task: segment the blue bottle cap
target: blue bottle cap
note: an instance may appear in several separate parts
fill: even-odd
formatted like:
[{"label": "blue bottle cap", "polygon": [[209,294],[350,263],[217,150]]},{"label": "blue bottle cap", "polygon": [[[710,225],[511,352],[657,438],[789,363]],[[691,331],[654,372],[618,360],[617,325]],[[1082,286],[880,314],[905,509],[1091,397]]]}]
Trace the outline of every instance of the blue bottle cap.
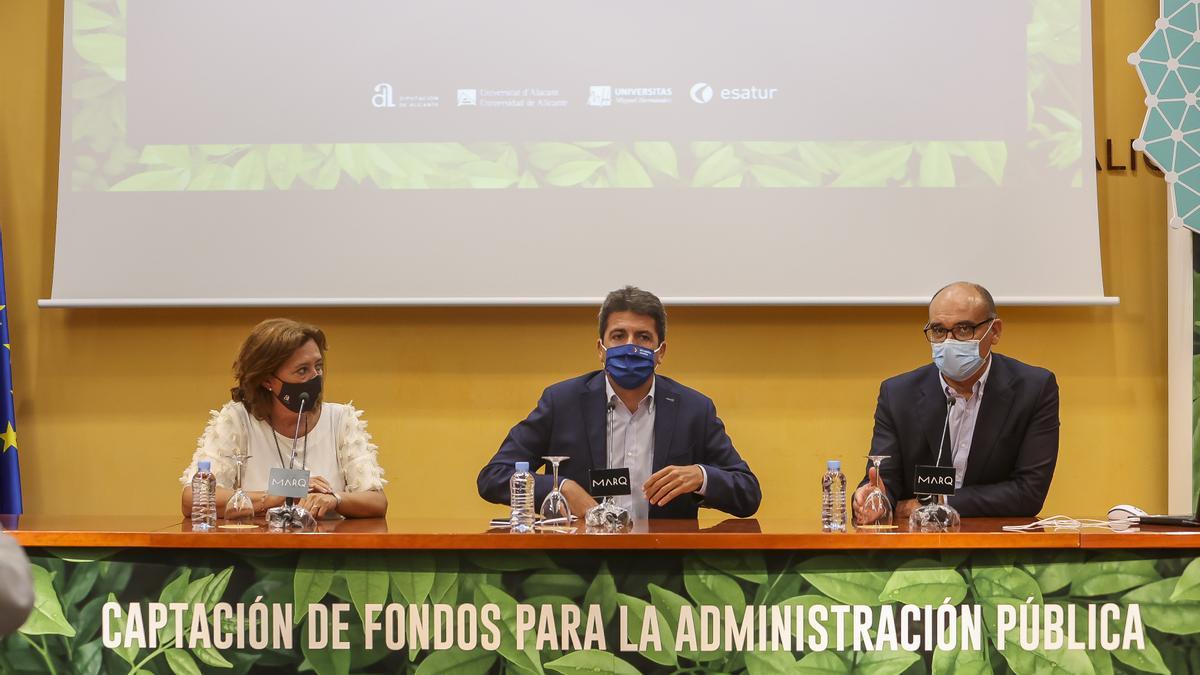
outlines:
[{"label": "blue bottle cap", "polygon": [[525,461],[515,462],[515,468],[517,472],[528,472],[530,467],[529,462]]},{"label": "blue bottle cap", "polygon": [[840,460],[827,460],[827,470],[834,471],[840,471]]},{"label": "blue bottle cap", "polygon": [[198,462],[197,466],[199,472],[211,472],[211,462],[208,460],[202,460]]}]

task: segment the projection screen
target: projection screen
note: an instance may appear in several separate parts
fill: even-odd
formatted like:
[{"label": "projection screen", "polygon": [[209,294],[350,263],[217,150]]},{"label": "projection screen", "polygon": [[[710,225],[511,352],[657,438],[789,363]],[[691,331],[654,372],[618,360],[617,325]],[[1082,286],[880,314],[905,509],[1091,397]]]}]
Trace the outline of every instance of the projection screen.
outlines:
[{"label": "projection screen", "polygon": [[677,304],[919,304],[949,279],[977,279],[1006,303],[1104,304],[1095,195],[1090,6],[1088,0],[864,0],[606,0],[73,0],[66,9],[59,199],[52,296],[43,306],[503,304],[589,303],[624,283],[642,286]]}]

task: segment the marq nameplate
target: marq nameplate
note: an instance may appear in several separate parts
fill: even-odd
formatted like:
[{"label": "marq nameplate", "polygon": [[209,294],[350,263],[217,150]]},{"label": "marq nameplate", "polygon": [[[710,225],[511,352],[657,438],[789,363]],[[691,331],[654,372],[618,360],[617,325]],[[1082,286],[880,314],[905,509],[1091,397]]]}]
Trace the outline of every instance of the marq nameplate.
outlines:
[{"label": "marq nameplate", "polygon": [[955,468],[929,465],[916,465],[915,469],[913,490],[916,495],[941,495],[952,496],[955,492]]},{"label": "marq nameplate", "polygon": [[277,467],[271,469],[269,474],[268,495],[297,498],[303,498],[309,492],[309,485],[310,471],[301,469],[289,469]]},{"label": "marq nameplate", "polygon": [[618,496],[631,495],[630,472],[628,468],[619,468],[617,469],[594,469],[589,471],[589,494],[594,497]]}]

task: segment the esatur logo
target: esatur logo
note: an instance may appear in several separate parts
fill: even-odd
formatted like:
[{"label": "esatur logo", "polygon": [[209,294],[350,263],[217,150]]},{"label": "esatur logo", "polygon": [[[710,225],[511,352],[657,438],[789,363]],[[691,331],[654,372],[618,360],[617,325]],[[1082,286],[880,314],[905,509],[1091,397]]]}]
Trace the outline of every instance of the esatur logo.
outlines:
[{"label": "esatur logo", "polygon": [[775,87],[750,86],[746,87],[722,87],[714,90],[713,86],[705,82],[697,82],[690,90],[690,96],[693,101],[699,104],[709,103],[714,97],[722,101],[739,103],[748,102],[768,102],[774,100],[779,94],[779,89]]},{"label": "esatur logo", "polygon": [[764,87],[750,86],[752,87],[729,88],[721,89],[719,95],[722,100],[733,101],[769,101],[774,99],[779,92],[779,88],[769,87]]},{"label": "esatur logo", "polygon": [[690,92],[690,96],[693,101],[700,104],[708,103],[713,98],[713,90],[711,86],[703,82],[698,82],[691,87]]}]

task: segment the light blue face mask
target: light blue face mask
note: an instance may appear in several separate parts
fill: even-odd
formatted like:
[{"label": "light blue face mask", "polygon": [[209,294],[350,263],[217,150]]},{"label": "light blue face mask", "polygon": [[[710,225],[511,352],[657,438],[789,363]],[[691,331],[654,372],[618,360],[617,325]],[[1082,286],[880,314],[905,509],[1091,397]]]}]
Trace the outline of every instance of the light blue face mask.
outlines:
[{"label": "light blue face mask", "polygon": [[980,342],[990,331],[995,320],[993,319],[987,330],[980,339],[961,341],[950,338],[940,343],[932,343],[932,355],[934,364],[945,377],[954,381],[963,381],[978,371],[984,364],[984,357],[980,355]]}]

